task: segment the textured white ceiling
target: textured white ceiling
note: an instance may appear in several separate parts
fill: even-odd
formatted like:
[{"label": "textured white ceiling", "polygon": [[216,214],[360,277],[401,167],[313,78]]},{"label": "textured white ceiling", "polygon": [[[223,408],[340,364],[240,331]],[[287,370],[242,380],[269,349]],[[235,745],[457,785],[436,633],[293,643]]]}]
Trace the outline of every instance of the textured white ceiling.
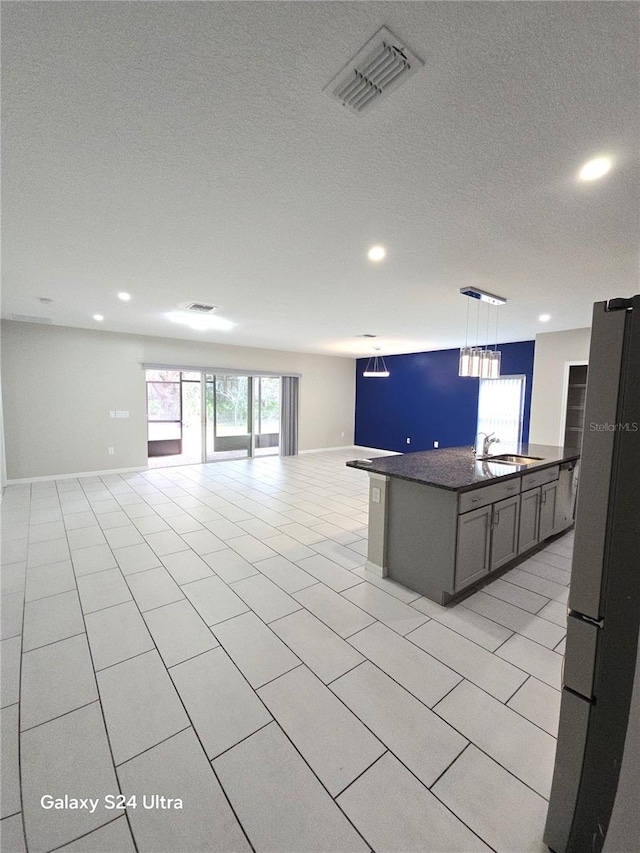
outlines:
[{"label": "textured white ceiling", "polygon": [[[105,315],[100,328],[264,347],[350,355],[371,352],[371,343],[355,336],[376,333],[384,353],[445,348],[463,343],[467,305],[458,288],[473,284],[509,298],[500,315],[501,340],[529,339],[538,332],[589,326],[592,301],[637,292],[638,177],[637,4],[613,2],[306,2],[77,2],[3,3],[4,201],[4,278],[2,314],[47,315],[60,325],[95,327],[94,312]],[[322,88],[382,25],[386,25],[426,63],[423,69],[368,114],[357,118],[322,92]],[[237,326],[230,332],[195,332],[170,324],[163,314],[193,300],[211,302]],[[602,152],[615,157],[615,169],[601,181],[579,185],[575,174],[584,161]],[[388,247],[387,260],[375,266],[365,253],[377,241]],[[120,289],[133,294],[128,305],[116,299]],[[553,316],[544,327],[536,320],[542,311]],[[52,297],[53,306],[44,309],[37,297]]]}]

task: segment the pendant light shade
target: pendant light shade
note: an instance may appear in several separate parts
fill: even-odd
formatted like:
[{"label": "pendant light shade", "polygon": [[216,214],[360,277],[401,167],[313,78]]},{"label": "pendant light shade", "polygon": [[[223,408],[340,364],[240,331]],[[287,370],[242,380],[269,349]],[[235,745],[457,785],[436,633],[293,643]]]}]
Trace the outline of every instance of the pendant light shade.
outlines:
[{"label": "pendant light shade", "polygon": [[460,348],[459,365],[459,376],[466,377],[470,377],[471,348],[467,346]]},{"label": "pendant light shade", "polygon": [[470,364],[470,368],[469,377],[480,377],[480,372],[481,352],[480,348],[474,347],[471,350]]},{"label": "pendant light shade", "polygon": [[492,351],[486,350],[482,350],[480,358],[480,378],[492,378],[491,373],[493,361],[492,355],[493,355]]}]

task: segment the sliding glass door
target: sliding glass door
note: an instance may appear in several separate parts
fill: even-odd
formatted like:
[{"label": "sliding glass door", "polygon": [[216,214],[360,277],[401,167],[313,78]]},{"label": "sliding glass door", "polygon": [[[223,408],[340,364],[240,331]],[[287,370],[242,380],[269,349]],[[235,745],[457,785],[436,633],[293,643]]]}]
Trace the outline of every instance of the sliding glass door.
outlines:
[{"label": "sliding glass door", "polygon": [[251,432],[252,410],[251,377],[231,374],[205,374],[205,461],[241,458],[249,456],[251,452]]},{"label": "sliding glass door", "polygon": [[148,452],[151,467],[216,461],[268,455],[294,455],[297,451],[298,378],[289,376],[247,375],[231,373],[215,373],[198,370],[150,369],[146,370],[147,390]]},{"label": "sliding glass door", "polygon": [[277,376],[259,376],[253,378],[253,391],[255,416],[254,437],[254,455],[275,455],[279,453],[280,445],[280,396],[281,378]]}]

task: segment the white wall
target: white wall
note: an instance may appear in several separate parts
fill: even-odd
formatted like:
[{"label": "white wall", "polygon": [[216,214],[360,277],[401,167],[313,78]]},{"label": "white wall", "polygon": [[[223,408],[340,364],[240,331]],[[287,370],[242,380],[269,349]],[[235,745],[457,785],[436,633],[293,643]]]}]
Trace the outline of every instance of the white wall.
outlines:
[{"label": "white wall", "polygon": [[5,488],[7,476],[6,473],[5,446],[4,441],[4,426],[3,413],[2,398],[1,379],[0,382],[0,492]]},{"label": "white wall", "polygon": [[[226,368],[300,374],[299,450],[304,450],[353,444],[355,393],[355,363],[353,359],[195,342],[8,321],[2,321],[2,376],[7,476],[9,480],[25,478],[146,466],[145,375],[141,363],[157,363],[199,367]],[[110,410],[129,410],[130,419],[110,419]],[[115,455],[108,455],[107,446],[115,447]]]},{"label": "white wall", "polygon": [[588,361],[591,328],[581,328],[567,331],[537,334],[535,342],[535,348],[530,427],[530,442],[556,446],[563,443],[562,429],[564,421],[566,398],[566,367],[569,362]]}]

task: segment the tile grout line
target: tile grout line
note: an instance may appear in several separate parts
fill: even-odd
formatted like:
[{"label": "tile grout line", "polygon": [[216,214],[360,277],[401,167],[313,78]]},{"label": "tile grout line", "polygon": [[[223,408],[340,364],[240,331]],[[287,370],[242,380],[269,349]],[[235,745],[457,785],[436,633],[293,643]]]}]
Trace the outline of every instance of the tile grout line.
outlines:
[{"label": "tile grout line", "polygon": [[[254,847],[230,800],[215,771],[208,759],[207,753],[201,738],[175,683],[169,668],[165,664],[153,635],[149,632],[153,642],[155,650],[163,666],[178,699],[185,713],[185,715],[197,740],[217,782],[234,816],[252,851],[256,852]],[[137,602],[133,599],[140,617],[146,625],[143,614]],[[131,593],[126,577],[123,576],[126,584]],[[114,765],[117,775],[117,766],[114,760]],[[158,745],[154,744],[150,749]],[[105,721],[105,729],[106,727],[106,719]],[[217,642],[217,637],[214,636]],[[173,733],[173,736],[178,733]]]},{"label": "tile grout line", "polygon": [[[520,631],[514,629],[507,626],[493,618],[485,615],[476,611],[471,608],[465,606],[463,601],[461,601],[458,606],[466,607],[465,609],[477,614],[499,626],[511,631],[512,632],[512,636],[515,635],[522,637],[537,645],[550,651],[553,649],[526,635],[521,633]],[[509,602],[504,601],[503,599],[498,599],[495,595],[490,597],[500,601],[504,604],[515,607],[522,612],[527,614],[530,617],[543,618],[517,607]],[[548,620],[543,619],[544,622],[554,625],[559,628],[563,627],[556,624],[558,623],[553,623]],[[484,592],[484,590],[477,590],[481,592]],[[444,627],[449,627],[448,625]],[[455,630],[451,628],[450,630]]]},{"label": "tile grout line", "polygon": [[[78,589],[78,596],[80,600],[80,609],[84,626],[87,646],[90,661],[93,672],[93,677],[106,740],[119,793],[122,794],[110,736],[104,712],[95,663],[86,623],[86,615],[82,606],[79,588]],[[129,816],[125,811],[125,815],[129,829],[136,853],[138,853],[138,846],[132,828]],[[75,567],[72,562],[72,566],[77,586],[78,578]],[[118,570],[122,573],[118,565]]]},{"label": "tile grout line", "polygon": [[188,725],[166,736],[156,743],[149,746],[137,753],[125,759],[118,764],[115,765],[116,770],[123,767],[130,762],[149,752],[159,746],[165,743],[181,734],[194,728],[194,727],[189,717]]},{"label": "tile grout line", "polygon": [[[29,849],[28,844],[26,828],[22,765],[22,734],[21,730],[22,718],[22,683],[24,632],[26,605],[26,585],[28,566],[28,557],[29,545],[27,545],[27,558],[25,562],[25,572],[23,584],[22,629],[20,642],[19,661],[18,698],[18,729],[17,733],[18,743],[18,775],[22,829],[25,847],[27,853]],[[31,505],[33,494],[33,489],[31,485],[29,487],[29,511],[31,514]]]},{"label": "tile grout line", "polygon": [[[506,572],[505,575],[499,578],[517,588],[549,599],[548,603],[555,601],[563,606],[564,602],[560,600],[531,589],[514,580],[509,576],[511,572]],[[567,587],[552,581],[539,577],[528,572],[524,572],[531,577],[535,577],[542,581],[559,586],[566,592]],[[514,569],[520,569],[520,565],[514,567]]]},{"label": "tile grout line", "polygon": [[336,801],[355,783],[366,773],[379,761],[387,755],[393,755],[385,744],[382,745],[385,746],[385,750],[376,758],[362,771],[338,793],[333,797]]},{"label": "tile grout line", "polygon": [[68,845],[76,842],[91,835],[107,826],[109,826],[122,818],[126,819],[125,813],[118,815],[105,823],[73,839],[53,848],[47,848],[47,853],[54,853],[59,850],[62,849]]}]

